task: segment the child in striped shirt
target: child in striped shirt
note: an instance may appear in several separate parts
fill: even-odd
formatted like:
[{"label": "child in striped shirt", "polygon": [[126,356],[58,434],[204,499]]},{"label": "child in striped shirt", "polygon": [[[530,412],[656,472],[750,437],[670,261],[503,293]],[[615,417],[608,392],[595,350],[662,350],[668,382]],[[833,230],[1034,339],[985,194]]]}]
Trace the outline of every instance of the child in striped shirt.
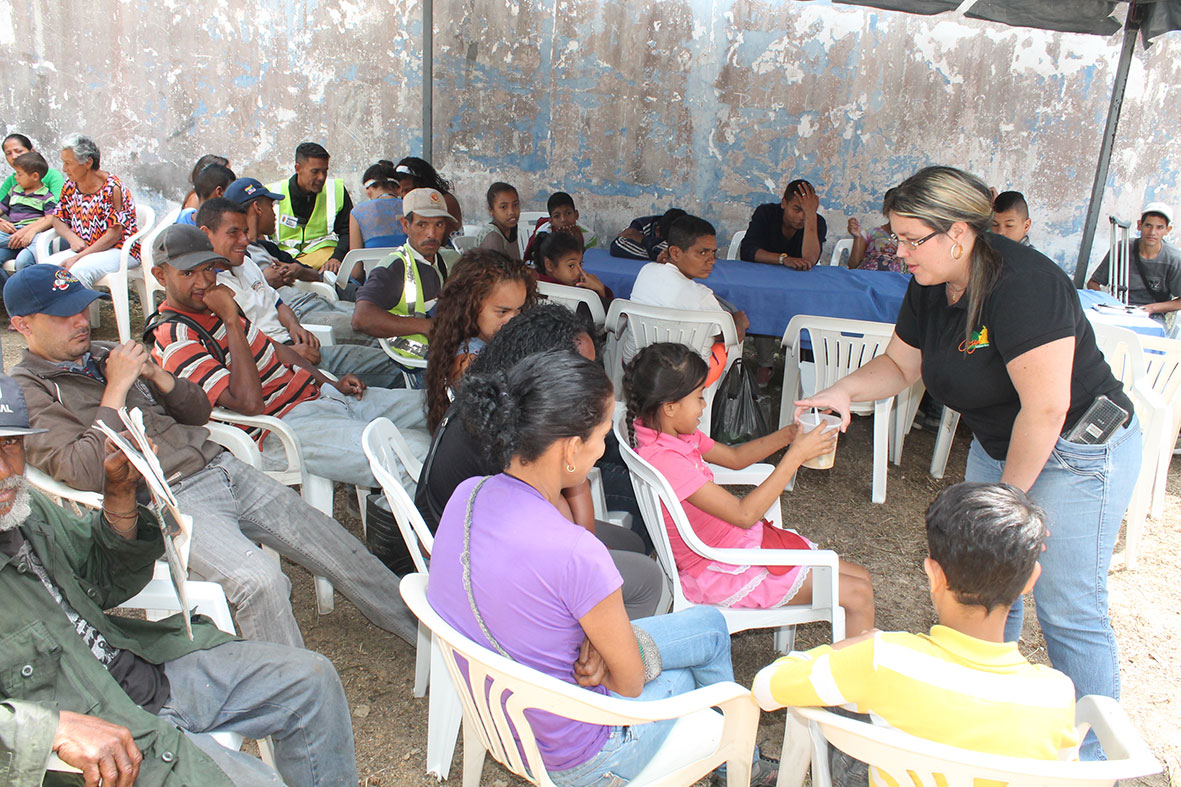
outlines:
[{"label": "child in striped shirt", "polygon": [[[49,169],[46,161],[39,152],[31,151],[18,156],[13,162],[16,185],[0,201],[0,264],[16,258],[16,270],[35,263],[31,241],[36,231],[49,228],[49,221],[44,217],[56,207],[56,201],[50,189],[42,182]],[[40,221],[44,226],[33,227],[32,231],[20,232]],[[7,279],[8,274],[0,269],[0,283]]]},{"label": "child in striped shirt", "polygon": [[[1045,515],[1022,491],[1008,484],[962,483],[946,488],[925,512],[929,554],[924,563],[932,599],[940,621],[927,635],[877,631],[779,659],[758,673],[751,691],[765,711],[788,706],[840,706],[871,716],[874,721],[926,739],[979,752],[1038,759],[1077,759],[1079,739],[1075,726],[1075,689],[1069,677],[1049,667],[1030,664],[1003,635],[1008,609],[1022,593],[1031,591],[1041,569],[1038,560],[1046,534]],[[870,768],[870,785],[890,783]]]}]

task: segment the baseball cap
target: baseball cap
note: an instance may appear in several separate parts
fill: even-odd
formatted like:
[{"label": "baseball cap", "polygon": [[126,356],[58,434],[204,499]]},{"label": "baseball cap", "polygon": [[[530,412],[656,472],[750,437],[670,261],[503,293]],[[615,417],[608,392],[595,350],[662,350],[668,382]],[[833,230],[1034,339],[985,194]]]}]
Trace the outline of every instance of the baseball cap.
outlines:
[{"label": "baseball cap", "polygon": [[441,217],[455,220],[448,211],[443,195],[439,191],[429,188],[419,188],[411,191],[403,196],[403,216],[408,215],[412,213],[417,216],[430,217]]},{"label": "baseball cap", "polygon": [[1141,219],[1145,214],[1152,213],[1160,214],[1164,216],[1168,225],[1171,225],[1173,221],[1173,210],[1169,205],[1163,202],[1151,202],[1144,206],[1141,212]]},{"label": "baseball cap", "polygon": [[0,437],[20,436],[47,432],[46,429],[31,429],[28,410],[23,392],[17,382],[8,375],[0,374]]},{"label": "baseball cap", "polygon": [[153,243],[153,259],[156,264],[167,264],[179,270],[190,270],[206,262],[228,262],[225,257],[214,252],[210,241],[204,231],[192,225],[173,224],[163,231]]},{"label": "baseball cap", "polygon": [[227,187],[224,193],[224,197],[240,205],[246,205],[255,199],[262,197],[266,197],[279,202],[284,199],[283,195],[270,191],[264,187],[262,183],[255,178],[243,177],[235,180]]},{"label": "baseball cap", "polygon": [[4,287],[4,303],[9,316],[25,316],[33,314],[44,314],[61,317],[73,316],[83,311],[94,301],[101,298],[110,299],[109,294],[87,288],[71,273],[64,268],[47,264],[36,264],[20,270],[10,277]]}]

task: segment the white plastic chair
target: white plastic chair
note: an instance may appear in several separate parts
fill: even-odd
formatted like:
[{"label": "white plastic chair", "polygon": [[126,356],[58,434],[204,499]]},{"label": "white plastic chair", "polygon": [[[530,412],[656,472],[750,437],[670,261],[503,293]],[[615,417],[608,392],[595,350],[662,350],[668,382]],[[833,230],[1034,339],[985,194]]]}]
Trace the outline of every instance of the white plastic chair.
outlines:
[{"label": "white plastic chair", "polygon": [[[784,652],[790,650],[794,637],[794,625],[823,620],[831,624],[834,643],[845,638],[845,610],[840,606],[838,587],[838,554],[830,550],[724,549],[707,546],[697,535],[690,524],[680,501],[663,475],[639,455],[629,444],[624,412],[617,410],[614,426],[624,460],[630,470],[638,504],[661,567],[673,586],[673,612],[696,606],[685,597],[672,551],[663,511],[667,511],[685,544],[695,553],[705,558],[735,565],[790,566],[811,566],[813,587],[811,603],[791,604],[771,609],[716,607],[724,615],[730,633],[758,628],[776,628],[776,648]],[[761,483],[773,469],[770,465],[756,464],[740,472],[713,467],[716,483],[755,485]],[[773,526],[781,526],[781,507],[778,497],[765,515]]]},{"label": "white plastic chair", "polygon": [[943,479],[945,472],[946,466],[960,419],[960,413],[944,405],[942,412],[929,472],[935,479]]},{"label": "white plastic chair", "polygon": [[521,256],[523,258],[529,241],[533,234],[539,221],[544,218],[548,218],[549,215],[547,211],[522,211],[518,221],[518,230],[517,232],[518,244]]},{"label": "white plastic chair", "polygon": [[[781,340],[786,359],[779,418],[780,427],[792,422],[794,411],[794,401],[814,391],[804,391],[801,383],[801,334],[806,330],[810,337],[815,369],[815,391],[823,390],[885,352],[894,329],[893,324],[813,315],[795,315],[790,321]],[[861,415],[873,413],[874,421],[872,502],[883,503],[886,497],[887,463],[891,452],[896,453],[900,462],[901,440],[910,424],[899,426],[890,418],[896,397],[892,396],[870,403],[853,403],[852,412]],[[890,435],[892,429],[900,432],[897,451],[892,451]],[[913,396],[913,388],[907,391],[907,397]],[[906,404],[907,411],[912,401],[908,398]]]},{"label": "white plastic chair", "polygon": [[1123,385],[1125,391],[1132,400],[1141,429],[1142,441],[1141,468],[1126,515],[1125,564],[1130,571],[1138,567],[1139,547],[1146,521],[1151,508],[1159,461],[1170,462],[1176,433],[1171,430],[1173,422],[1173,407],[1151,386],[1151,378],[1146,369],[1147,359],[1153,356],[1144,351],[1144,337],[1130,330],[1095,322],[1094,329],[1097,343],[1114,375]]},{"label": "white plastic chair", "polygon": [[731,260],[736,260],[740,259],[740,250],[741,244],[747,233],[745,229],[734,234],[728,249],[726,259]]},{"label": "white plastic chair", "polygon": [[851,254],[854,240],[851,238],[844,238],[837,241],[834,245],[829,263],[830,267],[841,267]]},{"label": "white plastic chair", "polygon": [[651,761],[629,784],[636,785],[689,785],[726,762],[731,787],[748,784],[759,713],[748,689],[727,681],[659,701],[643,702],[600,695],[536,671],[479,646],[446,623],[429,604],[426,596],[427,576],[415,573],[403,579],[400,588],[407,605],[434,634],[441,660],[463,703],[464,754],[463,787],[476,787],[480,780],[486,751],[509,770],[532,783],[546,787],[553,784],[545,770],[526,710],[542,709],[580,722],[624,727],[662,719],[679,719]]},{"label": "white plastic chair", "polygon": [[548,282],[538,282],[537,283],[537,292],[544,296],[550,301],[559,303],[576,312],[580,304],[586,304],[594,325],[597,329],[602,329],[605,323],[606,315],[602,305],[602,299],[593,290]]},{"label": "white plastic chair", "polygon": [[665,342],[679,343],[690,347],[708,361],[716,336],[721,335],[727,351],[726,367],[716,382],[704,390],[706,404],[700,428],[707,435],[710,430],[712,405],[717,389],[734,363],[742,354],[742,344],[738,339],[732,316],[721,309],[715,312],[683,310],[647,305],[617,297],[611,304],[606,316],[605,325],[611,339],[604,354],[606,368],[611,378],[617,401],[623,398],[623,366],[630,358],[623,357],[630,336],[636,352],[654,343]]},{"label": "white plastic chair", "polygon": [[462,253],[477,247],[478,243],[476,236],[472,235],[457,235],[452,238],[452,244],[455,249]]},{"label": "white plastic chair", "polygon": [[[246,416],[221,407],[214,407],[211,417],[211,424],[218,422],[244,428],[261,429],[274,434],[279,440],[284,450],[286,466],[273,469],[264,467],[261,454],[256,444],[247,449],[241,441],[227,447],[238,459],[247,463],[286,486],[300,486],[302,496],[307,503],[328,516],[333,517],[334,486],[330,479],[307,472],[298,438],[292,429],[280,419],[265,415]],[[318,614],[330,614],[334,609],[334,590],[331,582],[325,577],[316,576],[314,580]],[[362,489],[357,487],[357,496],[364,526],[365,499]]]},{"label": "white plastic chair", "polygon": [[311,281],[295,280],[292,285],[293,287],[313,293],[321,297],[330,302],[335,302],[339,301],[339,296],[334,286],[322,281]]},{"label": "white plastic chair", "polygon": [[[374,247],[372,248],[352,249],[346,253],[339,270],[347,277],[357,263],[362,263],[366,276],[377,267],[379,262],[401,247]],[[330,275],[326,271],[325,280]],[[337,277],[333,276],[333,284]]]},{"label": "white plastic chair", "polygon": [[1143,350],[1147,383],[1171,409],[1170,418],[1162,426],[1164,432],[1159,448],[1159,454],[1154,458],[1155,478],[1153,485],[1151,505],[1151,516],[1158,521],[1163,517],[1166,484],[1174,449],[1181,426],[1181,340],[1145,335],[1138,335]]},{"label": "white plastic chair", "polygon": [[[1077,700],[1076,724],[1094,730],[1108,758],[1106,762],[1039,760],[980,753],[922,739],[903,732],[838,715],[820,708],[790,708],[787,734],[805,724],[811,736],[812,787],[832,787],[828,764],[829,744],[876,768],[878,782],[921,787],[972,787],[979,784],[1005,784],[1009,787],[1110,787],[1118,781],[1158,773],[1162,768],[1117,702],[1109,697],[1090,695]],[[797,787],[803,780],[785,781],[782,768],[778,787]]]}]

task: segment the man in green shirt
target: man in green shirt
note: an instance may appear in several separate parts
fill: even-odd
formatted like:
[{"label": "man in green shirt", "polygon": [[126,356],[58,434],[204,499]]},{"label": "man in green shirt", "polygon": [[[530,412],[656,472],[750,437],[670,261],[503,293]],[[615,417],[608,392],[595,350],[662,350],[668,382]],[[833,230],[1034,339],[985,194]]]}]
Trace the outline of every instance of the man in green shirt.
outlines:
[{"label": "man in green shirt", "polygon": [[[219,787],[244,784],[337,785],[355,787],[357,780],[350,716],[341,684],[330,662],[319,654],[270,643],[239,641],[217,630],[209,620],[194,615],[190,642],[179,614],[157,622],[103,613],[135,596],[149,581],[163,548],[161,531],[151,511],[135,503],[140,478],[122,454],[107,444],[103,509],[85,516],[74,515],[29,488],[24,477],[24,436],[45,430],[31,429],[23,393],[13,379],[0,374],[0,596],[5,602],[0,625],[0,782],[15,787],[41,786],[51,752],[82,772],[88,784],[129,785],[209,785]],[[278,773],[249,755],[221,747],[205,733],[224,731],[274,740]]]}]

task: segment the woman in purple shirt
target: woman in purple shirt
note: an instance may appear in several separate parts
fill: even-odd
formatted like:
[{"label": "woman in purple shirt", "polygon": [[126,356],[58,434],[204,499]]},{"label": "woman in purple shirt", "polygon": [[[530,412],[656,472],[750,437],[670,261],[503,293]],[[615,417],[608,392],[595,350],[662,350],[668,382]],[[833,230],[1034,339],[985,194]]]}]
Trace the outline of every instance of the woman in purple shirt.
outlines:
[{"label": "woman in purple shirt", "polygon": [[[467,375],[458,391],[457,404],[467,430],[481,439],[488,454],[506,471],[496,476],[469,479],[458,486],[443,513],[433,548],[428,595],[431,604],[445,620],[476,642],[546,674],[601,694],[656,700],[732,678],[729,635],[720,612],[704,607],[629,623],[620,593],[621,579],[605,547],[590,532],[564,518],[555,505],[565,487],[581,484],[602,453],[614,406],[611,383],[599,365],[569,352],[558,351],[531,355],[504,373]],[[615,784],[636,777],[666,738],[673,720],[619,728],[576,722],[538,710],[529,714],[545,767],[554,783],[568,787]],[[757,760],[753,784],[774,784],[777,770],[770,760]]]}]

